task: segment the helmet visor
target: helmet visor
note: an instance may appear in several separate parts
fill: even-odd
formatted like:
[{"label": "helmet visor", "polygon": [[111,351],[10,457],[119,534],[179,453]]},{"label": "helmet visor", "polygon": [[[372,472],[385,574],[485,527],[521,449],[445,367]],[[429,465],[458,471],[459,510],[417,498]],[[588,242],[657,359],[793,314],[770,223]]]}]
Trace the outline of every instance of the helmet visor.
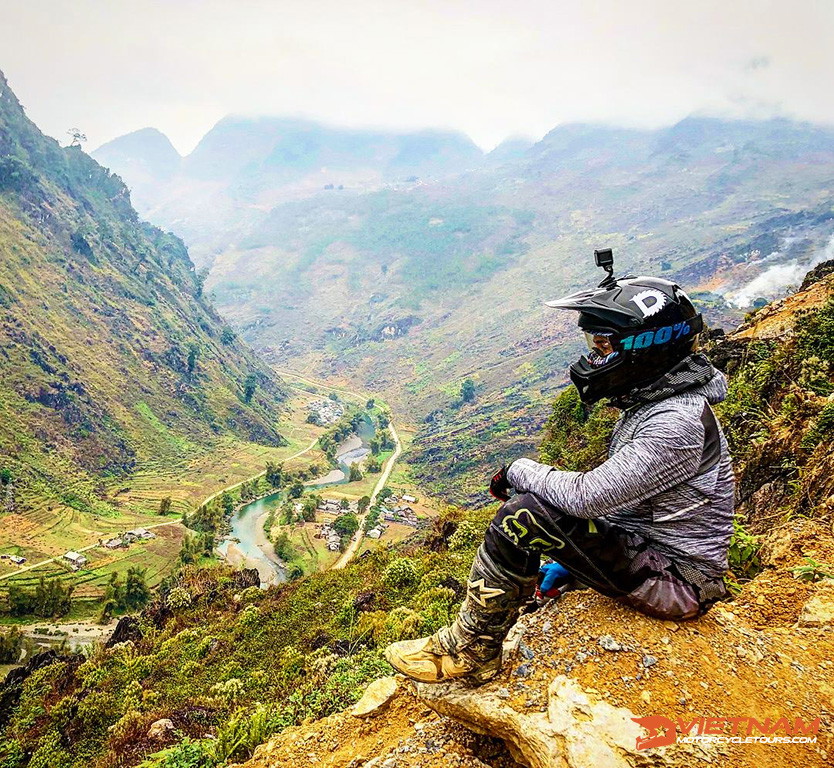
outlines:
[{"label": "helmet visor", "polygon": [[588,363],[591,367],[596,369],[604,367],[619,359],[620,353],[619,335],[615,331],[602,330],[585,330],[584,334],[588,349],[586,357]]}]

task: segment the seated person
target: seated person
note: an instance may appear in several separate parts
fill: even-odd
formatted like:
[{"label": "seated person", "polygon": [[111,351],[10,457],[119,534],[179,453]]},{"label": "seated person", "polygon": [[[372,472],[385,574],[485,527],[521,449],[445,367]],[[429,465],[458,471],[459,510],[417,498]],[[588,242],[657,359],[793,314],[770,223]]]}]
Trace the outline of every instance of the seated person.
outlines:
[{"label": "seated person", "polygon": [[454,623],[428,638],[394,643],[385,650],[386,659],[400,672],[424,683],[463,677],[482,683],[500,670],[502,642],[535,588],[541,555],[546,555],[585,585],[659,619],[682,620],[698,616],[725,595],[724,580],[734,507],[734,479],[727,443],[710,405],[722,401],[728,392],[725,378],[696,347],[703,321],[684,292],[672,282],[648,277],[609,279],[597,289],[576,293],[547,305],[579,312],[579,325],[587,339],[589,351],[570,367],[571,378],[586,405],[607,397],[622,413],[613,433],[608,459],[590,472],[572,472],[520,458],[494,475],[489,491],[504,502],[491,523],[471,569],[465,600]]}]

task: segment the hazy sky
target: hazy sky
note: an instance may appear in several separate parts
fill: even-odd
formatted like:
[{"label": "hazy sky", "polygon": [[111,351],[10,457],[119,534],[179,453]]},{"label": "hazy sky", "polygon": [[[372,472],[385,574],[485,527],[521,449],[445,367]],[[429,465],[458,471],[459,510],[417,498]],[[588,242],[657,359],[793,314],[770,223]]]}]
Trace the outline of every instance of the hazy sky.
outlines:
[{"label": "hazy sky", "polygon": [[340,125],[406,128],[434,126],[459,128],[487,149],[512,133],[539,137],[562,121],[602,121],[642,127],[669,124],[692,113],[763,117],[775,114],[834,124],[834,2],[830,0],[688,0],[346,0],[0,0],[0,66],[32,119],[47,133],[66,142],[65,130],[76,125],[89,136],[89,150],[114,137],[150,125],[165,132],[181,152],[188,152],[212,125],[227,113],[303,115]]}]

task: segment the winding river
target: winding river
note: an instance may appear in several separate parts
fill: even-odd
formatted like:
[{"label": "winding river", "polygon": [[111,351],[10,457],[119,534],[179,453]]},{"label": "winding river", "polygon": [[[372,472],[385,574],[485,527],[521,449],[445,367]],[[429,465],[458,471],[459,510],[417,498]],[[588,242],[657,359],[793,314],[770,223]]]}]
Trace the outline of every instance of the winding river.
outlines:
[{"label": "winding river", "polygon": [[[269,513],[281,505],[282,493],[274,493],[244,505],[235,512],[230,521],[231,533],[217,548],[220,553],[231,565],[258,569],[262,588],[287,581],[287,570],[283,562],[277,556],[271,543],[264,532],[264,523]],[[318,489],[328,486],[346,484],[351,464],[364,459],[370,452],[368,442],[374,435],[374,429],[369,420],[365,420],[355,434],[348,437],[338,448],[336,457],[339,467],[318,478],[309,481],[304,485]]]}]

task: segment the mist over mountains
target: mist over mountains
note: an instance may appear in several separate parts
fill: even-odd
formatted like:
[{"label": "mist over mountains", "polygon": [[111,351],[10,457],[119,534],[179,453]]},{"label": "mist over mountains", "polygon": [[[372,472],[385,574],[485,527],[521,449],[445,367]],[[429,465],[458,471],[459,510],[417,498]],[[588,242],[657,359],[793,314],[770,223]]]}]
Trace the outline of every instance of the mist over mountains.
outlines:
[{"label": "mist over mountains", "polygon": [[[101,163],[116,170],[130,182],[136,204],[142,213],[179,230],[194,244],[205,242],[203,211],[207,205],[226,211],[223,227],[234,226],[240,207],[264,207],[283,200],[303,197],[323,188],[373,188],[386,183],[424,178],[441,178],[481,164],[485,155],[469,138],[459,133],[435,130],[400,133],[334,128],[306,120],[287,118],[249,118],[229,116],[213,127],[187,157],[180,157],[165,136],[154,129],[145,128],[105,144],[92,154]],[[503,147],[502,153],[515,150]]]},{"label": "mist over mountains", "polygon": [[[145,131],[108,143],[93,155],[126,178],[144,215],[184,237],[197,264],[210,270],[206,285],[224,314],[270,361],[378,389],[421,426],[417,444],[431,447],[432,477],[482,472],[488,463],[504,463],[507,451],[525,452],[577,349],[572,317],[543,310],[540,302],[598,281],[589,256],[595,247],[614,247],[619,272],[650,273],[678,280],[700,302],[711,324],[731,326],[743,315],[728,299],[744,303],[779,295],[788,286],[775,279],[752,282],[776,265],[794,265],[769,275],[789,277],[818,261],[834,231],[834,130],[787,120],[739,121],[692,117],[665,129],[643,130],[580,124],[557,126],[539,142],[509,141],[486,155],[460,133],[395,134],[336,129],[298,120],[227,118],[216,125],[188,158],[175,159],[159,135]],[[474,378],[479,392],[474,405],[454,406],[462,380]],[[767,292],[760,297],[743,290],[750,284]]]}]

